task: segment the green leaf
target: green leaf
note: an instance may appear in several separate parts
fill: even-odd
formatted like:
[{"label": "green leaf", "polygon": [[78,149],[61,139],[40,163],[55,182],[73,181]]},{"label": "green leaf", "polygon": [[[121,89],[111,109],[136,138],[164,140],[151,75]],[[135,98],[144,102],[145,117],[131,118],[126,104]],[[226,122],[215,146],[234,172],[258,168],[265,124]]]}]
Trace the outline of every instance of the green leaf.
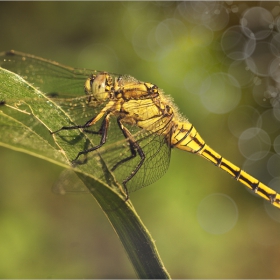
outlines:
[{"label": "green leaf", "polygon": [[[71,117],[58,105],[41,92],[28,83],[21,77],[0,67],[0,145],[11,149],[16,150],[36,156],[67,168],[71,168],[71,160],[75,158],[79,151],[84,149],[85,142],[93,141],[80,131],[78,136],[77,131],[71,130],[63,131],[63,134],[51,134],[50,131],[55,131],[64,125],[72,122]],[[76,166],[72,168],[94,197],[108,218],[116,233],[119,237],[135,270],[138,277],[143,278],[170,278],[159,256],[153,240],[148,231],[143,224],[129,200],[125,201],[125,196],[121,186],[116,181],[114,177],[103,161],[102,157],[96,154],[95,158],[87,163]]]}]

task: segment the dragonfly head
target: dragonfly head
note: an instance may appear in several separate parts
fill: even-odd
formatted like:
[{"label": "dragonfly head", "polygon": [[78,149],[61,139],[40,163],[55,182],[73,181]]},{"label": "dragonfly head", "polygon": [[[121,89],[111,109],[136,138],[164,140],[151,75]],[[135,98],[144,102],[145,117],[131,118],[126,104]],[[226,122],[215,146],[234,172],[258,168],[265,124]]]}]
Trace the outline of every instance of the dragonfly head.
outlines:
[{"label": "dragonfly head", "polygon": [[95,75],[93,75],[87,79],[84,86],[85,92],[86,94],[91,95],[95,100],[100,101],[108,99],[112,90],[113,86],[113,80],[111,76],[107,73],[106,72]]}]

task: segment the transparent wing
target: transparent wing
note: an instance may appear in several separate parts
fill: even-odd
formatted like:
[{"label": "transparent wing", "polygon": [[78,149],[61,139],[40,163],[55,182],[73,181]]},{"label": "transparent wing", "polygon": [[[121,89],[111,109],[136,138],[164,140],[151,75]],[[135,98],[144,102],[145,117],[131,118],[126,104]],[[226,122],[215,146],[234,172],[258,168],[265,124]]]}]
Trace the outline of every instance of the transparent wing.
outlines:
[{"label": "transparent wing", "polygon": [[[168,123],[166,123],[166,128],[160,128],[157,133],[144,130],[143,129],[133,134],[133,135],[144,154],[145,158],[142,166],[137,172],[127,183],[127,188],[130,193],[153,183],[163,176],[167,170],[169,165],[171,148],[169,143],[170,131]],[[117,180],[121,183],[134,171],[140,162],[141,158],[138,153],[134,158],[119,164],[114,171]],[[125,158],[131,154],[129,148],[117,151],[103,155],[104,160],[108,161],[111,168],[120,161],[120,157]],[[157,122],[152,125],[157,127],[158,123]],[[131,128],[132,132],[133,128]]]},{"label": "transparent wing", "polygon": [[[151,184],[164,175],[168,168],[170,160],[171,147],[170,144],[170,138],[172,130],[172,121],[171,117],[162,117],[154,122],[148,127],[146,129],[142,129],[134,125],[130,125],[126,124],[125,126],[132,135],[134,140],[137,142],[145,157],[144,161],[141,167],[127,183],[127,188],[130,193]],[[86,155],[88,161],[95,159],[97,153],[106,162],[108,169],[112,171],[117,181],[121,184],[134,172],[141,160],[141,156],[135,151],[135,157],[131,157],[132,155],[131,146],[128,140],[124,138],[124,136],[120,128],[117,124],[116,118],[112,117],[111,120],[106,143],[101,148],[94,152]]]},{"label": "transparent wing", "polygon": [[61,65],[55,62],[19,52],[9,51],[11,52],[0,53],[0,67],[1,67],[18,74],[46,94],[56,94],[63,98],[75,97],[84,95],[84,85],[85,81],[91,74],[98,73],[98,71],[83,69],[77,69]]}]

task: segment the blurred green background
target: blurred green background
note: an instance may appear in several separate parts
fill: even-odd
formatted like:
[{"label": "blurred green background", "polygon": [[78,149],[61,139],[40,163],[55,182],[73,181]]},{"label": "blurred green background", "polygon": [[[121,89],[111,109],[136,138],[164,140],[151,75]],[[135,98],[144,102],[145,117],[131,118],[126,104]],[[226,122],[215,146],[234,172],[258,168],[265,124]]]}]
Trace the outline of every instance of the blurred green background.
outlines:
[{"label": "blurred green background", "polygon": [[[245,159],[240,140],[233,131],[242,131],[244,123],[240,112],[249,114],[245,120],[252,123],[262,120],[272,141],[279,135],[279,122],[273,123],[272,118],[258,118],[273,107],[261,97],[256,99],[252,94],[264,75],[253,71],[248,78],[236,70],[227,50],[237,42],[233,38],[228,47],[221,43],[225,31],[239,24],[246,10],[253,7],[261,7],[272,13],[276,21],[280,9],[276,2],[199,2],[0,2],[0,22],[1,30],[0,51],[12,49],[32,54],[74,67],[87,68],[132,75],[138,79],[156,84],[172,97],[182,113],[191,121],[210,146],[239,166],[244,166]],[[153,236],[165,266],[173,278],[279,278],[280,272],[278,257],[280,249],[280,215],[272,207],[246,190],[243,186],[206,161],[197,156],[174,150],[167,174],[153,185],[132,194],[131,199],[139,215]],[[61,168],[28,155],[0,148],[0,278],[135,278],[135,274],[123,248],[104,214],[91,195],[57,195],[52,192],[52,186],[61,172]],[[246,161],[245,169],[266,184],[272,179],[279,180],[280,172],[271,174],[266,165],[270,163],[279,170],[269,157],[275,153],[275,148],[269,146],[267,155],[258,161]],[[271,28],[271,36],[278,31],[276,25]],[[227,77],[235,77],[234,82]]]}]

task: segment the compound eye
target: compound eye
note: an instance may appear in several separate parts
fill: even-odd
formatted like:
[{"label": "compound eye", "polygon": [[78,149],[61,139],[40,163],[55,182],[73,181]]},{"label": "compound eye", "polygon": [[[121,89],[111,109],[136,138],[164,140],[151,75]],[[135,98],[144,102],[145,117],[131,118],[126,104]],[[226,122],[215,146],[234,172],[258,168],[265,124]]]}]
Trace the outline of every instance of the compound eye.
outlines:
[{"label": "compound eye", "polygon": [[105,91],[106,83],[106,75],[104,74],[101,74],[97,75],[92,81],[92,85],[91,83],[92,89],[92,94],[96,94],[103,93]]},{"label": "compound eye", "polygon": [[107,99],[109,95],[108,91],[108,87],[110,86],[107,85],[108,79],[109,81],[112,79],[111,76],[106,73],[102,73],[95,76],[93,76],[87,80],[85,85],[85,89],[87,89],[88,86],[90,86],[90,90],[89,92],[95,100],[103,100]]}]

